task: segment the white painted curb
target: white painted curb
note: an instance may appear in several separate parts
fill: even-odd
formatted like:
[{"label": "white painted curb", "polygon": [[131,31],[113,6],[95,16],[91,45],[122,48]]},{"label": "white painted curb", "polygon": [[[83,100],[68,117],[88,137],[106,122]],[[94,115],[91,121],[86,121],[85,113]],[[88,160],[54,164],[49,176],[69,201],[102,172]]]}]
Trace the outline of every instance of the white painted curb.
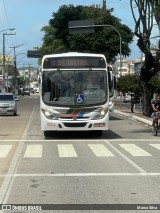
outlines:
[{"label": "white painted curb", "polygon": [[152,121],[149,120],[138,116],[126,113],[116,110],[113,111],[115,112],[113,113],[118,114],[122,116],[128,117],[135,120],[145,123],[149,125],[152,125]]}]

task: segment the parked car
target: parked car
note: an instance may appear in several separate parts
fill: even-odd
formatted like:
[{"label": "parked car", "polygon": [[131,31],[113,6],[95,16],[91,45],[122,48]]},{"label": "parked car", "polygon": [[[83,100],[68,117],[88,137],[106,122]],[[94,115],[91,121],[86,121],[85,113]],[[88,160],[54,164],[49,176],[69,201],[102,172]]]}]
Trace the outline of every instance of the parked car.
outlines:
[{"label": "parked car", "polygon": [[4,93],[0,93],[0,114],[3,115],[12,115],[16,116],[17,114],[17,105],[15,97],[13,93],[9,93],[3,92]]},{"label": "parked car", "polygon": [[123,102],[131,102],[132,101],[134,103],[140,103],[140,94],[138,93],[125,93],[123,97]]},{"label": "parked car", "polygon": [[131,95],[129,93],[125,93],[123,97],[123,102],[127,103],[125,102],[131,102]]},{"label": "parked car", "polygon": [[27,87],[23,89],[23,91],[22,95],[26,95],[30,96],[30,92],[28,87]]},{"label": "parked car", "polygon": [[34,88],[30,87],[29,89],[30,93],[34,94],[35,92]]},{"label": "parked car", "polygon": [[39,87],[36,88],[36,93],[39,93]]}]

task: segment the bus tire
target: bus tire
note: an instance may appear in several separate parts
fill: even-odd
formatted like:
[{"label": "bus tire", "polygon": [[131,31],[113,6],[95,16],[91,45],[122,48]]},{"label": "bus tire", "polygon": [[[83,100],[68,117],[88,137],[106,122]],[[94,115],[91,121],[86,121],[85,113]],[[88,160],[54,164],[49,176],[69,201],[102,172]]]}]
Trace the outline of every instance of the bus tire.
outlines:
[{"label": "bus tire", "polygon": [[52,131],[44,131],[44,136],[47,137],[52,135]]}]

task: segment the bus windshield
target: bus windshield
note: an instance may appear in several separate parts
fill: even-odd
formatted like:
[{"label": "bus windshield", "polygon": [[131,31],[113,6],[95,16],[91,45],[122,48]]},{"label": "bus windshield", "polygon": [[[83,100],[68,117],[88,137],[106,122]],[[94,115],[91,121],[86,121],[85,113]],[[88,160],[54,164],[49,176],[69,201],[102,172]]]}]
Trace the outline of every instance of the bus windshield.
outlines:
[{"label": "bus windshield", "polygon": [[108,94],[107,85],[107,78],[105,69],[91,70],[71,70],[67,69],[67,70],[62,69],[64,70],[56,69],[58,70],[54,70],[50,71],[46,70],[43,71],[42,82],[42,98],[43,102],[47,105],[56,106],[85,105],[98,105],[102,104],[107,101]]}]

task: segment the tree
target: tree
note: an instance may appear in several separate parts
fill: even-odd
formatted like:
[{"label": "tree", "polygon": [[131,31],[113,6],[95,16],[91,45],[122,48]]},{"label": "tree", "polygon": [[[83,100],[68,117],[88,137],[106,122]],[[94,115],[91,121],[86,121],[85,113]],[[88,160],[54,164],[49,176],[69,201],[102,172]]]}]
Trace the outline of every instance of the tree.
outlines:
[{"label": "tree", "polygon": [[133,113],[134,108],[134,104],[140,102],[140,94],[141,96],[140,91],[139,80],[139,76],[133,75],[127,75],[123,76],[120,76],[120,77],[117,82],[117,91],[124,93],[122,94],[129,93],[131,96],[131,112]]},{"label": "tree", "polygon": [[160,67],[159,56],[153,56],[151,48],[151,36],[154,23],[154,17],[160,29],[160,17],[159,12],[160,4],[160,0],[130,0],[130,4],[133,17],[133,18],[135,22],[135,27],[134,34],[138,37],[137,44],[139,48],[143,53],[145,57],[145,60],[140,73],[140,83],[142,94],[143,107],[142,110],[143,115],[148,116],[150,116],[151,110],[151,89],[149,83],[153,76],[155,76],[158,71],[159,73]]},{"label": "tree", "polygon": [[153,76],[149,82],[149,86],[151,89],[151,94],[156,93],[160,94],[160,80],[158,76]]},{"label": "tree", "polygon": [[120,33],[122,38],[122,46],[124,42],[126,44],[122,48],[122,55],[129,56],[131,51],[129,45],[133,39],[133,34],[130,28],[125,25],[120,23],[120,20],[116,17],[112,16],[113,9],[108,10],[101,8],[90,6],[91,7],[84,6],[62,5],[58,11],[53,13],[52,17],[49,21],[48,25],[43,27],[42,30],[45,34],[44,33],[42,48],[38,49],[46,53],[52,53],[72,51],[86,52],[99,53],[105,54],[108,62],[114,61],[120,52],[120,39],[118,33],[110,27],[96,27],[95,34],[91,34],[71,35],[69,34],[68,23],[69,21],[91,19],[95,21],[95,25],[111,25],[115,27]]},{"label": "tree", "polygon": [[134,93],[140,93],[139,78],[139,76],[133,75],[127,75],[123,76],[120,76],[120,78],[118,78],[117,85],[116,84],[117,88],[117,91],[124,93],[129,93],[127,92]]}]

